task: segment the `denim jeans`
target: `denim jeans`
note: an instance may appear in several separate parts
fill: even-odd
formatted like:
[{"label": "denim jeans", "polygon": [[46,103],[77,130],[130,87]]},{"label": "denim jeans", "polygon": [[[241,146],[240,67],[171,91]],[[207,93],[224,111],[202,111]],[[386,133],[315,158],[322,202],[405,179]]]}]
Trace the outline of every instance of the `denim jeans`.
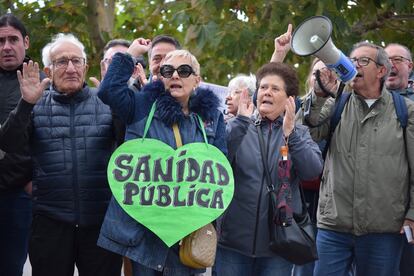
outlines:
[{"label": "denim jeans", "polygon": [[356,263],[355,264],[356,275],[371,276],[399,276],[399,267],[403,243],[403,236],[399,234],[378,234],[376,233],[357,236],[347,233],[343,233],[322,229],[318,229],[317,240],[317,246],[319,259],[316,263],[314,273],[315,276],[322,276],[333,275],[337,276],[348,275],[352,262]]},{"label": "denim jeans", "polygon": [[[303,265],[294,265],[293,269],[292,270],[292,276],[313,276],[314,274],[315,262],[311,262]],[[356,275],[355,270],[355,264],[353,263],[351,267],[351,268],[346,275],[348,276],[352,276]],[[408,274],[406,275],[403,276],[413,276]],[[404,275],[399,275],[402,276]]]},{"label": "denim jeans", "polygon": [[293,264],[280,257],[249,257],[233,251],[221,248],[217,248],[216,260],[213,269],[213,276],[225,276],[229,275],[246,276],[272,276],[276,275],[281,276],[290,276]]},{"label": "denim jeans", "polygon": [[315,262],[311,262],[303,265],[294,265],[294,266],[292,270],[292,276],[313,276],[314,266],[315,266]]},{"label": "denim jeans", "polygon": [[14,191],[9,191],[3,194],[0,194],[0,275],[15,276],[21,276],[23,272],[23,267],[27,257],[28,243],[32,214],[32,203],[29,195],[21,189]]},{"label": "denim jeans", "polygon": [[193,269],[186,266],[181,263],[179,256],[179,247],[177,243],[170,248],[168,252],[167,258],[165,262],[165,266],[163,267],[161,271],[156,270],[134,261],[131,261],[132,265],[133,276],[190,276],[201,275],[205,269]]}]

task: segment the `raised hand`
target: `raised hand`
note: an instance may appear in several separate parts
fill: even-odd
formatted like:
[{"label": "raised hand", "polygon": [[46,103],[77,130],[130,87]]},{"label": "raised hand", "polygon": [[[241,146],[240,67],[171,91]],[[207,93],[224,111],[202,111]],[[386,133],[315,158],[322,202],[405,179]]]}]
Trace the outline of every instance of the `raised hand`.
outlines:
[{"label": "raised hand", "polygon": [[23,63],[23,73],[19,70],[17,71],[17,75],[20,86],[20,90],[23,98],[27,103],[35,104],[42,95],[50,80],[48,77],[44,79],[40,82],[39,66],[37,62],[33,63],[31,59],[28,63]]},{"label": "raised hand", "polygon": [[294,97],[290,96],[286,101],[285,110],[285,115],[283,121],[283,132],[285,137],[288,137],[292,132],[294,128],[295,124],[295,112],[296,108],[295,101]]},{"label": "raised hand", "polygon": [[135,39],[130,46],[127,51],[127,53],[134,57],[137,57],[146,53],[149,49],[151,45],[151,40],[149,39],[141,38],[137,38],[139,39]]},{"label": "raised hand", "polygon": [[283,62],[283,61],[290,49],[290,45],[292,32],[292,24],[289,24],[288,27],[287,31],[283,34],[274,39],[274,47],[275,47],[271,60],[271,62]]},{"label": "raised hand", "polygon": [[141,63],[138,63],[135,67],[134,72],[132,76],[135,79],[139,78],[138,79],[139,81],[142,86],[146,85],[148,82],[145,71]]},{"label": "raised hand", "polygon": [[254,110],[254,106],[251,97],[249,96],[247,88],[243,89],[241,94],[240,97],[237,114],[240,115],[244,116],[249,117],[251,116]]}]

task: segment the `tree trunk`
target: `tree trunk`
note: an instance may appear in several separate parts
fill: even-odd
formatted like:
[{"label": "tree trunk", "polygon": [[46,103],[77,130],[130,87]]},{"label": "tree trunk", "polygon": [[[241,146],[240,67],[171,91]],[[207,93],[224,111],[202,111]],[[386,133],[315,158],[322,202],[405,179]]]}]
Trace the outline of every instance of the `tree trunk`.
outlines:
[{"label": "tree trunk", "polygon": [[87,16],[90,36],[93,42],[95,48],[92,54],[94,58],[101,57],[103,49],[107,41],[106,40],[111,38],[114,25],[115,9],[115,0],[87,0],[87,8],[88,12]]}]

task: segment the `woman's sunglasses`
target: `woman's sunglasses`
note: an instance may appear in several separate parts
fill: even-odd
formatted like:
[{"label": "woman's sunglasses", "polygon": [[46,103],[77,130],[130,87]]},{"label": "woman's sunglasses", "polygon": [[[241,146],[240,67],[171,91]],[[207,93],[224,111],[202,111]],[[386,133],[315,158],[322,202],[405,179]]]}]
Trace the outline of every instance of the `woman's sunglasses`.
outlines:
[{"label": "woman's sunglasses", "polygon": [[191,74],[195,74],[195,73],[193,69],[190,65],[184,64],[182,65],[181,65],[177,68],[172,67],[174,66],[168,65],[164,65],[160,67],[160,73],[162,77],[167,78],[171,78],[176,70],[180,78],[188,78]]}]

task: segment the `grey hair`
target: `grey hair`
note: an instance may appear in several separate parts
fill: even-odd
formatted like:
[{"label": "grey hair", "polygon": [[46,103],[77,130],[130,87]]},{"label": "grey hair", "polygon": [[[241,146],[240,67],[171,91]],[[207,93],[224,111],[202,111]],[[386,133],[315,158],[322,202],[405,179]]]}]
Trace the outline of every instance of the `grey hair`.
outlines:
[{"label": "grey hair", "polygon": [[73,44],[79,47],[82,53],[82,56],[85,60],[85,64],[87,60],[87,59],[84,45],[72,34],[68,33],[69,34],[59,33],[53,37],[51,42],[46,45],[42,50],[42,61],[45,67],[50,67],[51,63],[52,65],[51,54],[53,48],[65,42],[68,42]]},{"label": "grey hair", "polygon": [[377,50],[376,59],[377,64],[380,65],[384,66],[386,69],[386,73],[381,79],[381,86],[383,85],[389,74],[392,68],[392,65],[389,59],[387,54],[383,48],[375,44],[368,42],[363,41],[365,42],[361,42],[354,44],[351,53],[357,49],[357,48],[366,47],[372,48]]},{"label": "grey hair", "polygon": [[408,47],[405,46],[401,44],[397,43],[392,43],[388,44],[385,48],[386,49],[391,46],[397,46],[403,48],[406,52],[407,56],[405,57],[408,58],[411,62],[412,60],[412,56],[411,52]]},{"label": "grey hair", "polygon": [[256,89],[256,77],[252,74],[248,75],[242,74],[240,74],[235,77],[229,81],[228,88],[229,92],[233,90],[243,88],[247,88],[248,90],[249,96],[253,95]]},{"label": "grey hair", "polygon": [[200,65],[195,56],[191,54],[188,50],[180,49],[182,50],[175,50],[168,53],[167,54],[164,59],[162,63],[163,64],[165,64],[167,60],[168,60],[174,57],[180,57],[187,58],[190,60],[190,64],[194,71],[197,76],[201,75],[200,74]]}]

